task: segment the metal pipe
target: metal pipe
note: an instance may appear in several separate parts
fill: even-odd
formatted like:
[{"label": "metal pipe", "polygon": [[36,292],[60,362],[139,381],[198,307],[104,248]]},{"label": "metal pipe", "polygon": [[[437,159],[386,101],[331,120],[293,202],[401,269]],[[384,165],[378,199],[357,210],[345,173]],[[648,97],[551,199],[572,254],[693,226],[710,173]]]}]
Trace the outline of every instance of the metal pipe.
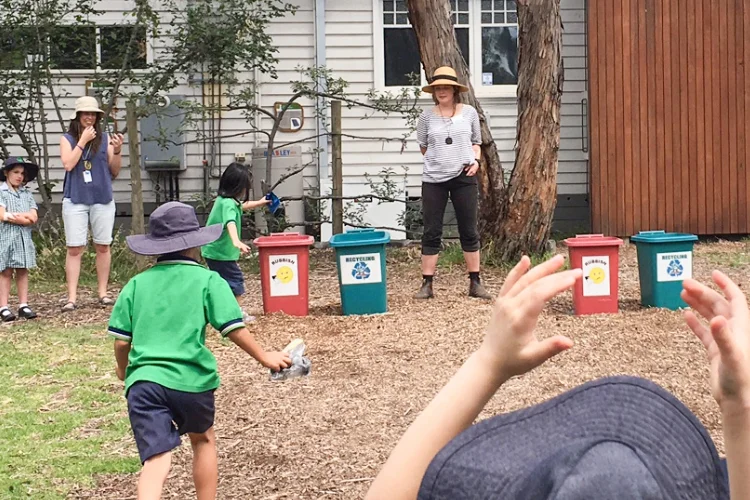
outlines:
[{"label": "metal pipe", "polygon": [[[317,148],[319,151],[317,160],[318,188],[322,188],[322,179],[328,178],[328,135],[322,135],[326,133],[324,115],[326,113],[325,106],[325,98],[317,97],[316,110],[317,118],[316,122]],[[317,67],[326,66],[326,23],[325,19],[326,9],[326,0],[315,0],[315,59]],[[326,81],[324,77],[319,77],[319,88],[322,92],[326,91]]]},{"label": "metal pipe", "polygon": [[[262,94],[261,73],[258,67],[254,67],[254,82],[255,88],[254,105],[258,107],[262,107]],[[253,126],[255,130],[260,130],[262,123],[262,115],[256,110],[253,117]],[[254,139],[253,143],[254,147],[261,147],[261,141],[260,134],[256,132],[254,135]],[[250,157],[252,158],[252,153],[250,153]]]}]

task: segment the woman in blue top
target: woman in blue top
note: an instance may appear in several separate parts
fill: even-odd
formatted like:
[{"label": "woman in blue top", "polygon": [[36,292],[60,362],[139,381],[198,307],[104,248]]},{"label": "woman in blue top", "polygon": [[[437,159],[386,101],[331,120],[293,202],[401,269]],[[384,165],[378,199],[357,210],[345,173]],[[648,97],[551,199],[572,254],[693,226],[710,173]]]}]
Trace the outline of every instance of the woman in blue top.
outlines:
[{"label": "woman in blue top", "polygon": [[62,209],[67,248],[66,275],[68,297],[62,311],[76,310],[77,290],[83,251],[88,241],[88,228],[90,224],[96,253],[96,264],[99,300],[102,305],[110,305],[114,303],[107,293],[111,257],[110,253],[115,217],[115,203],[113,198],[112,181],[119,174],[121,167],[121,150],[124,137],[120,134],[109,136],[101,131],[104,114],[94,97],[85,96],[77,99],[75,111],[72,115],[69,130],[60,140],[61,157],[65,171],[63,202]]}]

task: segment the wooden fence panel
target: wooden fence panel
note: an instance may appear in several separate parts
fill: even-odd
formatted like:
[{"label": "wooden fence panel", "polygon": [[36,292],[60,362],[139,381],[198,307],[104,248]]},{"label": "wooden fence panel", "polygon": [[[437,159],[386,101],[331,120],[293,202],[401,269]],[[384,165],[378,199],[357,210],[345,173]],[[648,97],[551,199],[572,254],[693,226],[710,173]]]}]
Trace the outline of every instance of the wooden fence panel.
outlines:
[{"label": "wooden fence panel", "polygon": [[744,55],[750,53],[750,0],[715,0],[709,3],[698,0],[588,0],[588,15],[590,127],[590,189],[593,231],[626,237],[642,230],[660,229],[698,234],[750,234],[750,216],[748,209],[750,146],[746,144],[750,136],[750,62]]}]

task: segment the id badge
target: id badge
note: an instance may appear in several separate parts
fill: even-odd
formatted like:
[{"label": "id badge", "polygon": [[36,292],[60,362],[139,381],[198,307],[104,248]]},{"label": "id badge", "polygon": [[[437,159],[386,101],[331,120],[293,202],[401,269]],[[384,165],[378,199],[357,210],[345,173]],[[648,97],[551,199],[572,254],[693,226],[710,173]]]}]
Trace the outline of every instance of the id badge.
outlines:
[{"label": "id badge", "polygon": [[92,181],[92,177],[91,172],[86,170],[86,171],[83,172],[83,178],[85,183],[91,183]]}]

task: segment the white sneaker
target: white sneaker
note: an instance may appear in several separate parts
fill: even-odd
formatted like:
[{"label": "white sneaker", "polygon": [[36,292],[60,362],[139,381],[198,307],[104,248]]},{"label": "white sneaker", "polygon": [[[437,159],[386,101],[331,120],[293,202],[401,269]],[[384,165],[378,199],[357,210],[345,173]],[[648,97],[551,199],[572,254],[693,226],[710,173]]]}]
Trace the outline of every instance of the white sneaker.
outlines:
[{"label": "white sneaker", "polygon": [[248,314],[248,313],[243,310],[242,312],[243,314],[243,322],[248,323],[252,322],[256,320],[256,317]]}]

